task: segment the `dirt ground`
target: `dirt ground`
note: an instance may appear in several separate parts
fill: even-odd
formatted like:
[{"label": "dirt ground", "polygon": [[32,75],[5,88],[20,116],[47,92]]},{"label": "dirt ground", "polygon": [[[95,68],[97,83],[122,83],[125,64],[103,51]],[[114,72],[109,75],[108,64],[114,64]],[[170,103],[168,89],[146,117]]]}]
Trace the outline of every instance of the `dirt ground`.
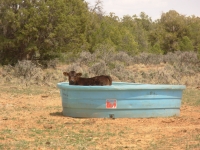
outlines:
[{"label": "dirt ground", "polygon": [[[28,147],[31,149],[107,149],[167,149],[165,150],[174,149],[189,149],[200,150],[200,106],[181,105],[181,113],[179,117],[157,118],[140,118],[136,119],[134,118],[130,119],[126,118],[119,119],[119,118],[114,119],[94,118],[71,118],[62,115],[62,106],[61,99],[59,95],[59,90],[56,89],[53,94],[49,92],[40,95],[14,94],[3,92],[0,95],[0,149],[25,149]],[[19,141],[26,143],[20,145]]]}]

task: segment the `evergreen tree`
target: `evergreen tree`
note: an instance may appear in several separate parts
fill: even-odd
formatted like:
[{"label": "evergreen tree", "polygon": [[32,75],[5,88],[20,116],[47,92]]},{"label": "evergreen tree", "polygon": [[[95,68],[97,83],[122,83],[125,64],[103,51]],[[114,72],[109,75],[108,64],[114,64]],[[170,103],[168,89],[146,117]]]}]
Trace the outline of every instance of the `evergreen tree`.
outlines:
[{"label": "evergreen tree", "polygon": [[186,36],[185,36],[181,39],[180,44],[180,50],[183,51],[193,51],[194,49],[194,48],[190,39]]},{"label": "evergreen tree", "polygon": [[51,59],[57,57],[60,53],[68,51],[73,51],[74,53],[82,50],[83,49],[87,49],[87,42],[85,38],[85,35],[88,18],[88,9],[86,3],[81,0],[58,0],[54,1],[48,0],[41,0],[37,1],[33,0],[0,0],[0,18],[1,22],[0,31],[0,37],[1,41],[0,48],[0,60],[2,64],[14,63],[18,60],[26,59],[30,59],[36,52],[40,54],[40,59]]}]

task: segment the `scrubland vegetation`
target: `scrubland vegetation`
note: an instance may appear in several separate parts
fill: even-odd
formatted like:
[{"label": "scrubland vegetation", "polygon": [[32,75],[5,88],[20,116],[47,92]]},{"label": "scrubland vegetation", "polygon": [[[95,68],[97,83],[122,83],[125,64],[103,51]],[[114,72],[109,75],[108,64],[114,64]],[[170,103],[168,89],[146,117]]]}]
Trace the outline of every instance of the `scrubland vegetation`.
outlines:
[{"label": "scrubland vegetation", "polygon": [[189,87],[200,87],[200,63],[196,53],[194,52],[182,52],[178,51],[174,53],[169,53],[165,55],[152,54],[142,53],[136,56],[129,56],[126,52],[113,53],[112,50],[103,49],[100,51],[96,51],[95,53],[83,52],[76,59],[72,58],[69,62],[63,63],[56,60],[52,61],[48,61],[46,67],[41,67],[40,63],[34,63],[28,60],[18,61],[14,66],[8,65],[1,67],[1,82],[5,84],[8,83],[19,84],[28,86],[33,84],[36,85],[43,85],[54,86],[58,82],[67,81],[67,78],[63,75],[62,71],[69,71],[74,70],[83,73],[83,77],[91,77],[91,76],[104,74],[111,75],[114,81],[130,82],[141,83],[164,84],[183,84]]},{"label": "scrubland vegetation", "polygon": [[[200,103],[200,18],[195,16],[187,16],[180,14],[173,9],[168,12],[162,13],[160,19],[152,21],[150,16],[142,12],[139,16],[133,15],[131,16],[127,15],[121,18],[112,13],[106,16],[103,12],[102,2],[97,0],[95,6],[91,6],[83,0],[58,0],[54,1],[48,0],[0,0],[0,87],[1,91],[0,96],[0,149],[78,149],[82,150],[91,149],[114,149],[118,150],[127,149],[150,150],[165,149],[172,150],[176,149],[193,150],[200,150],[200,113],[199,109]],[[160,118],[134,118],[130,119],[124,118],[119,119],[89,118],[71,118],[62,115],[62,105],[59,90],[56,86],[57,82],[67,81],[67,78],[63,75],[63,71],[70,71],[73,70],[83,73],[83,77],[90,77],[96,75],[104,74],[111,75],[114,81],[141,83],[164,84],[182,84],[188,87],[183,93],[181,108],[181,114],[179,117]]]},{"label": "scrubland vegetation", "polygon": [[108,74],[112,76],[114,81],[122,81],[146,83],[173,84],[184,84],[188,86],[199,86],[199,79],[200,29],[200,21],[199,17],[193,16],[187,16],[180,14],[174,10],[162,14],[159,20],[152,21],[150,16],[141,11],[140,17],[133,14],[132,16],[127,15],[122,18],[117,17],[113,12],[108,15],[104,15],[102,2],[98,0],[95,6],[91,6],[84,1],[80,0],[75,1],[71,0],[70,1],[58,0],[56,2],[43,0],[35,1],[12,1],[2,0],[0,3],[0,48],[1,80],[2,83],[18,83],[26,85],[36,84],[43,85],[55,85],[55,82],[66,81],[62,74],[62,71],[71,70],[81,71],[85,77],[102,74]]}]

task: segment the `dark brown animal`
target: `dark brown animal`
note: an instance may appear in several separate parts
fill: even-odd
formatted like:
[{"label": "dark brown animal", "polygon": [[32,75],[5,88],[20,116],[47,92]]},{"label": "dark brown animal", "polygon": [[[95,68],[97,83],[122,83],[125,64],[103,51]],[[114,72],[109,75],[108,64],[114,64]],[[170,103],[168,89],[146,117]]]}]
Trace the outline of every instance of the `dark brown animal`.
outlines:
[{"label": "dark brown animal", "polygon": [[107,85],[112,85],[112,78],[110,76],[106,75],[99,75],[101,76],[97,76],[93,77],[95,81],[96,86],[97,85],[102,85],[100,86]]},{"label": "dark brown animal", "polygon": [[77,85],[92,86],[99,85],[103,86],[104,85],[112,85],[112,78],[110,76],[104,75],[97,76],[90,78],[85,78],[81,77],[82,73],[76,73],[75,71],[71,71],[68,73],[69,72],[64,72],[62,73],[66,76],[68,76],[69,84],[70,85]]}]

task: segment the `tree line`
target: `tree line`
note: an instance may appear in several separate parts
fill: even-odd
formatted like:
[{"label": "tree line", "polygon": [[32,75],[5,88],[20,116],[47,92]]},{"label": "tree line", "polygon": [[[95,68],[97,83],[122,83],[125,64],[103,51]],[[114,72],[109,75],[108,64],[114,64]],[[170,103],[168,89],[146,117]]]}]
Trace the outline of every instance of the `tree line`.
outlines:
[{"label": "tree line", "polygon": [[200,18],[195,16],[187,16],[180,14],[174,10],[171,10],[165,13],[162,13],[160,19],[153,21],[148,15],[143,12],[141,12],[139,16],[135,15],[126,15],[120,18],[113,13],[104,16],[101,0],[96,1],[95,6],[91,7],[83,0],[0,0],[0,64],[14,64],[19,60],[28,59],[32,59],[37,56],[40,60],[49,60],[60,57],[69,53],[76,55],[83,51],[87,51],[92,53],[104,46],[106,48],[112,48],[115,52],[123,51],[133,56],[143,52],[159,54],[167,54],[168,52],[183,51],[194,51],[200,53]]}]

